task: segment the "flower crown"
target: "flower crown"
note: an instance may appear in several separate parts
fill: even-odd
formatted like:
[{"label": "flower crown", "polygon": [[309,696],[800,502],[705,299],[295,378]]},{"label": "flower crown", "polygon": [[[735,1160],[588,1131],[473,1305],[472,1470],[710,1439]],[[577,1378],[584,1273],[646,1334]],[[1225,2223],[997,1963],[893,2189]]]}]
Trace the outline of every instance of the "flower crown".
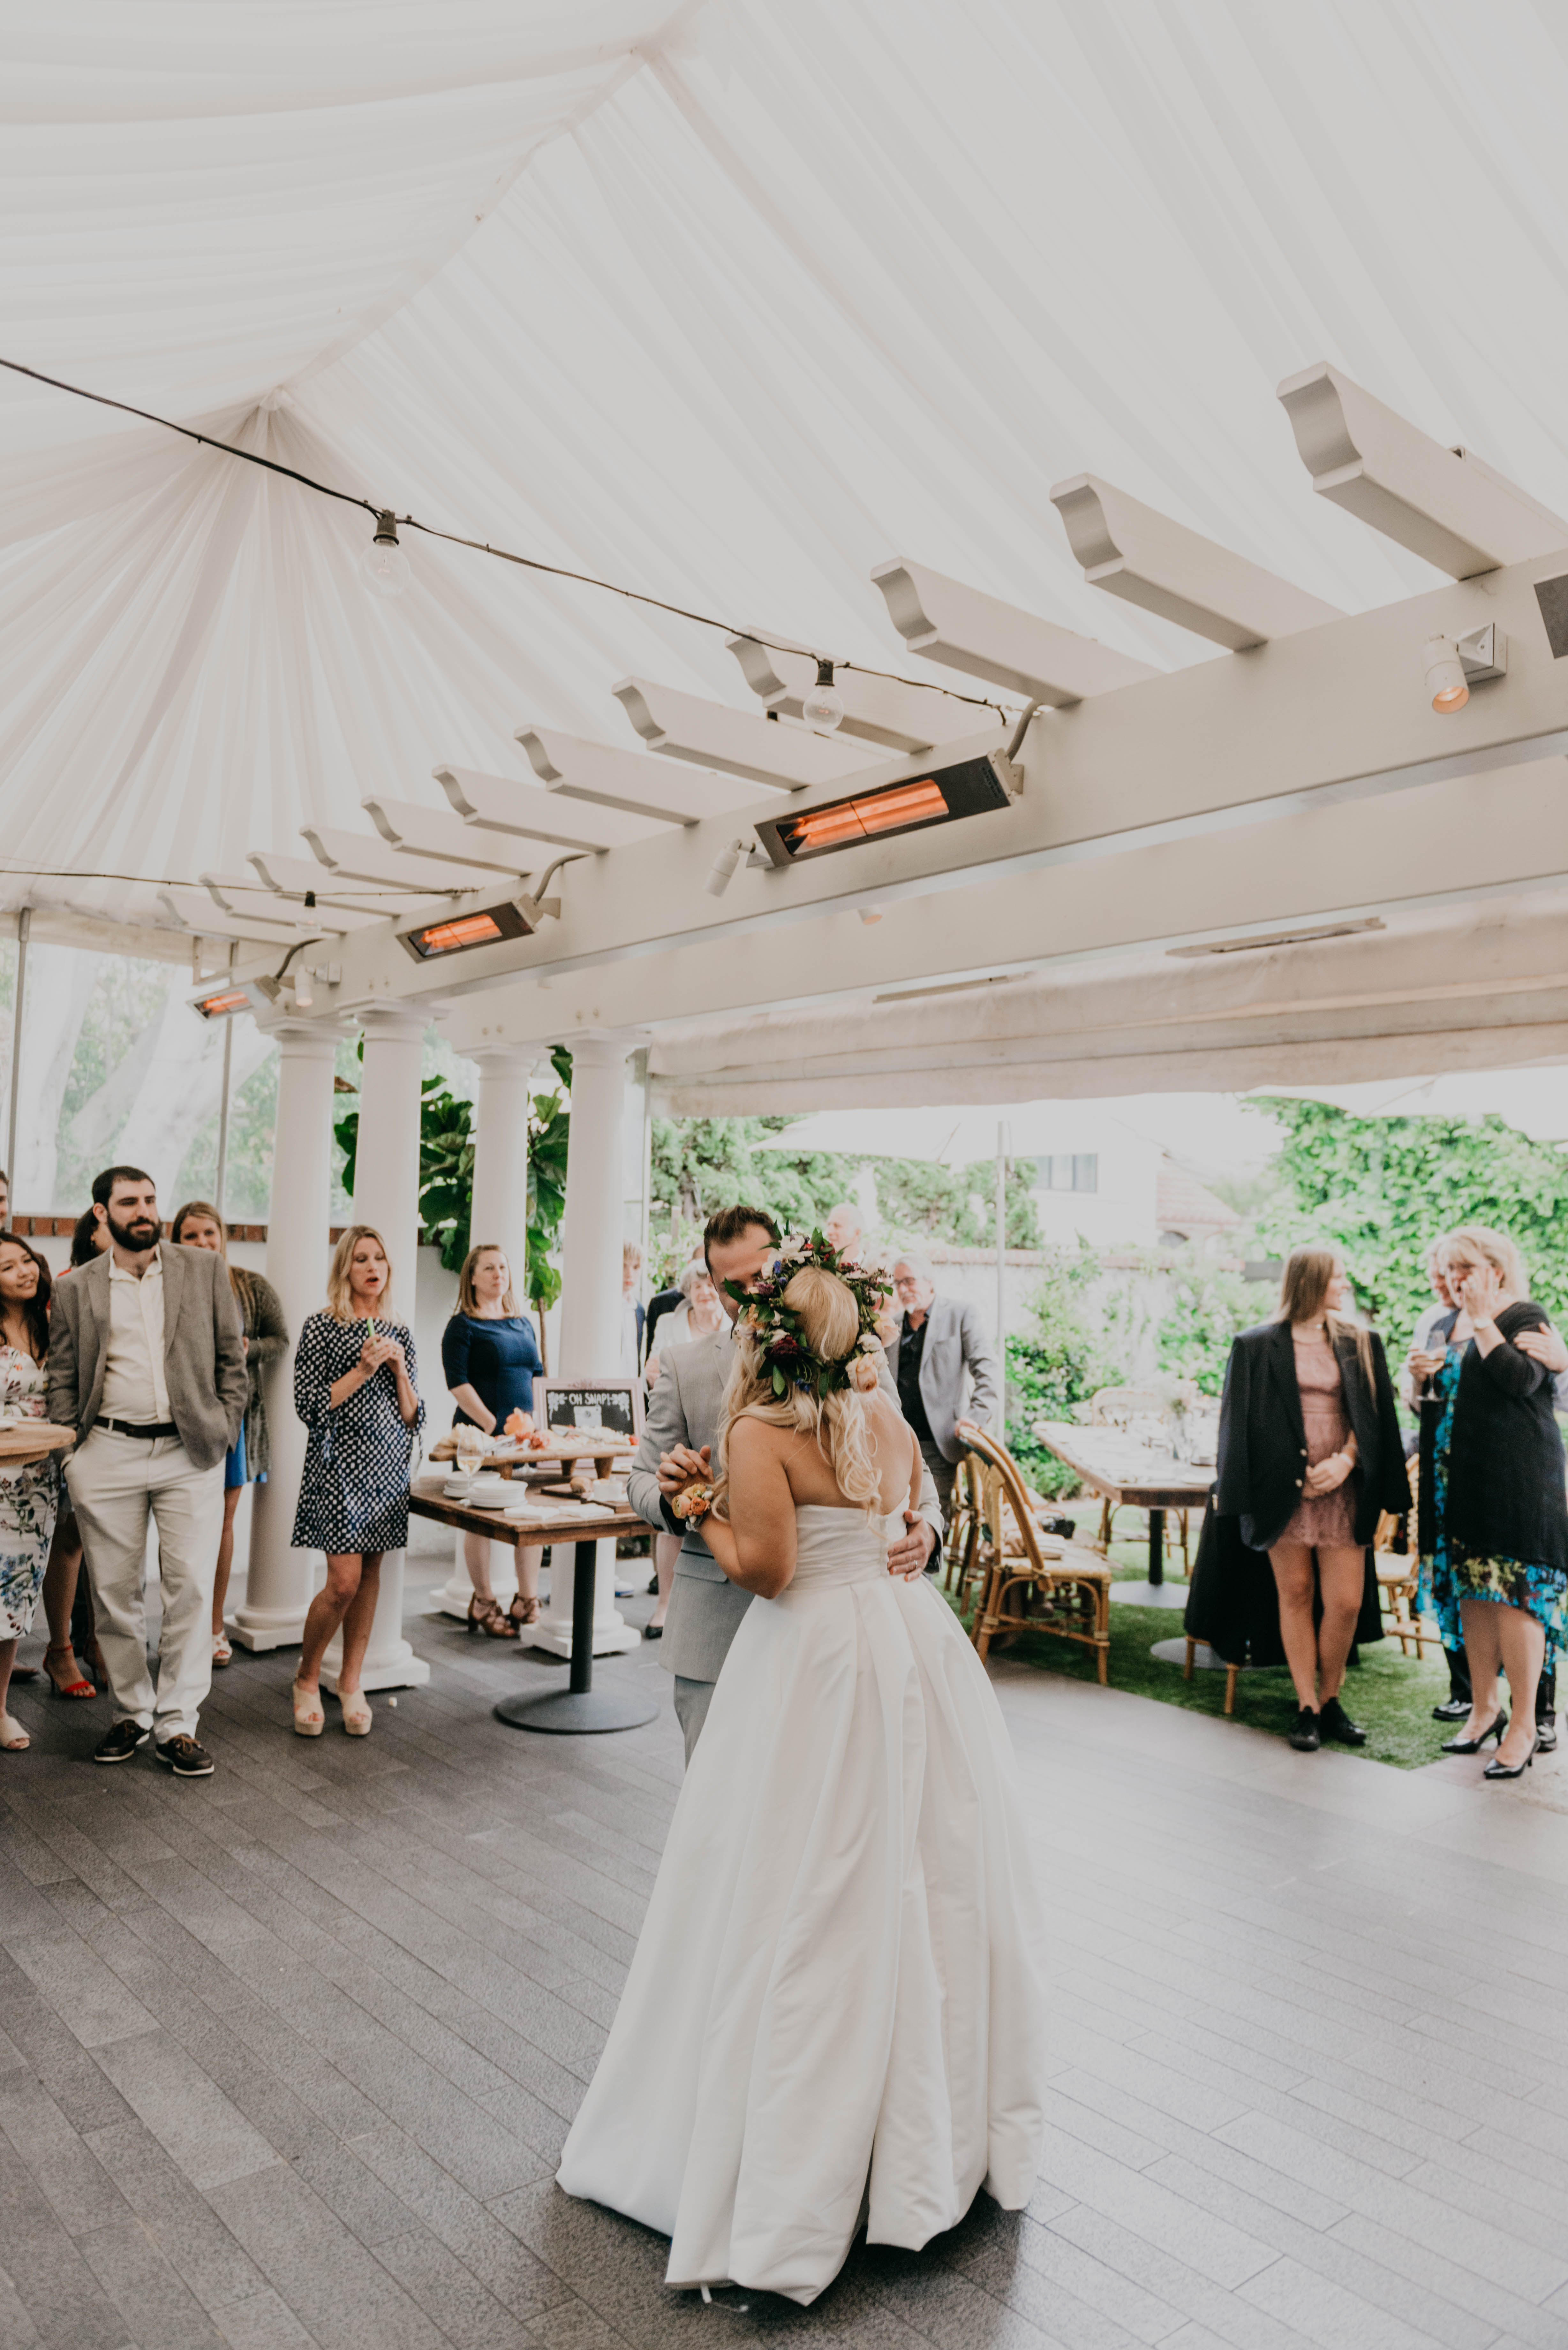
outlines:
[{"label": "flower crown", "polygon": [[[815,1230],[809,1237],[788,1235],[768,1270],[750,1284],[727,1280],[722,1286],[740,1305],[739,1321],[757,1347],[760,1368],[770,1377],[774,1397],[783,1400],[792,1386],[823,1399],[846,1387],[867,1392],[878,1383],[876,1357],[884,1345],[877,1328],[888,1295],[887,1273],[849,1263]],[[797,1273],[813,1266],[836,1276],[850,1290],[857,1306],[859,1327],[855,1346],[845,1358],[829,1360],[815,1354],[806,1344],[797,1314],[784,1303],[784,1293]]]}]

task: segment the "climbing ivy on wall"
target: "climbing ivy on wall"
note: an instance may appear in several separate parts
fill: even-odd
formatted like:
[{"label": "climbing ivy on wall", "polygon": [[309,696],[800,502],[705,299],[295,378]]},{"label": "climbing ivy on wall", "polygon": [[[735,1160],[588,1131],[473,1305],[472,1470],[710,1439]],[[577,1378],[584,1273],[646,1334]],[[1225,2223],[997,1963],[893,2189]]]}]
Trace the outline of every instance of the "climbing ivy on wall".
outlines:
[{"label": "climbing ivy on wall", "polygon": [[1262,1240],[1278,1252],[1319,1237],[1341,1246],[1358,1297],[1393,1343],[1399,1343],[1432,1298],[1423,1260],[1425,1248],[1446,1229],[1470,1221],[1510,1233],[1523,1256],[1532,1295],[1556,1315],[1568,1310],[1568,1152],[1555,1144],[1532,1140],[1495,1117],[1356,1118],[1327,1104],[1276,1097],[1258,1103],[1278,1120],[1286,1139],[1277,1167],[1283,1190],[1258,1223]]}]

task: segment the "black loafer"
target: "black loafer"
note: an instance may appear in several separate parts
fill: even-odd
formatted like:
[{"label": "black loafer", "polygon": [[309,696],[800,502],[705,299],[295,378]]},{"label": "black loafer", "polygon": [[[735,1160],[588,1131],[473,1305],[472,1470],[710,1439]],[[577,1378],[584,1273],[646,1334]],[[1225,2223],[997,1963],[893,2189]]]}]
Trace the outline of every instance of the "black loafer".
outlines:
[{"label": "black loafer", "polygon": [[1321,1736],[1354,1747],[1366,1745],[1368,1734],[1346,1714],[1337,1697],[1334,1697],[1324,1703],[1318,1716]]},{"label": "black loafer", "polygon": [[1468,1720],[1471,1708],[1469,1700],[1457,1697],[1452,1697],[1432,1709],[1432,1719],[1441,1722]]},{"label": "black loafer", "polygon": [[1536,1725],[1537,1751],[1542,1752],[1551,1752],[1556,1751],[1558,1736],[1554,1716],[1538,1718]]},{"label": "black loafer", "polygon": [[133,1719],[128,1717],[116,1721],[99,1742],[94,1752],[93,1760],[99,1764],[115,1764],[130,1760],[149,1740],[151,1732]]},{"label": "black loafer", "polygon": [[1313,1709],[1303,1707],[1300,1711],[1294,1726],[1289,1734],[1289,1744],[1294,1750],[1303,1752],[1318,1751],[1321,1743],[1320,1717]]},{"label": "black loafer", "polygon": [[175,1775],[192,1778],[212,1775],[216,1768],[213,1757],[189,1734],[178,1734],[158,1744],[156,1751],[159,1760],[172,1771]]}]

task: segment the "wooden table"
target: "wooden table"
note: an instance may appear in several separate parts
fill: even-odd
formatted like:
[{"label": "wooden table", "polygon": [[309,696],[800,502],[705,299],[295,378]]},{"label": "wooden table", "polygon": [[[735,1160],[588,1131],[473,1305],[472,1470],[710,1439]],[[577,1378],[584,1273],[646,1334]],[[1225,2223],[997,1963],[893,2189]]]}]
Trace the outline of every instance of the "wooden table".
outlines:
[{"label": "wooden table", "polygon": [[1125,1503],[1144,1508],[1148,1513],[1148,1583],[1158,1587],[1164,1581],[1163,1539],[1167,1510],[1202,1509],[1215,1473],[1212,1465],[1189,1464],[1149,1451],[1147,1469],[1137,1461],[1137,1452],[1118,1432],[1071,1423],[1043,1421],[1033,1424],[1033,1436],[1075,1471],[1084,1484],[1118,1506]]},{"label": "wooden table", "polygon": [[558,1519],[515,1516],[500,1510],[479,1508],[445,1497],[446,1471],[421,1480],[410,1488],[410,1512],[460,1531],[518,1547],[572,1543],[574,1549],[572,1643],[567,1690],[540,1696],[504,1700],[493,1708],[495,1717],[512,1727],[566,1735],[638,1727],[656,1718],[658,1706],[628,1688],[593,1689],[593,1637],[597,1544],[602,1540],[650,1531],[644,1520],[624,1506],[590,1519],[563,1512]]}]

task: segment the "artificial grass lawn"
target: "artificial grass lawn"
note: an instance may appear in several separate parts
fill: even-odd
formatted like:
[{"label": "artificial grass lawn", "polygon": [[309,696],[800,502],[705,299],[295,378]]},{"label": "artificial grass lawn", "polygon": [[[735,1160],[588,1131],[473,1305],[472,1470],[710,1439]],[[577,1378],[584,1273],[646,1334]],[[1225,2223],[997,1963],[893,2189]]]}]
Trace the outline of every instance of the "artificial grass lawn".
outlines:
[{"label": "artificial grass lawn", "polygon": [[[1370,1735],[1363,1749],[1334,1749],[1411,1770],[1438,1759],[1440,1743],[1455,1728],[1431,1720],[1431,1708],[1448,1695],[1449,1679],[1440,1653],[1406,1657],[1396,1640],[1386,1638],[1362,1649],[1360,1664],[1348,1669],[1342,1696],[1346,1711]],[[1181,1664],[1166,1664],[1149,1654],[1153,1642],[1183,1638],[1179,1609],[1141,1607],[1112,1601],[1108,1682],[1119,1690],[1222,1718],[1226,1674],[1195,1667],[1191,1681],[1184,1680]],[[1234,1721],[1285,1737],[1299,1711],[1288,1672],[1282,1667],[1262,1670],[1243,1669],[1238,1676]],[[1095,1652],[1071,1641],[1030,1629],[1011,1639],[992,1640],[991,1653],[1092,1683],[1097,1679]],[[1116,1579],[1143,1578],[1147,1569],[1147,1540],[1126,1539],[1119,1531],[1135,1513],[1129,1511],[1118,1514],[1118,1534],[1110,1551]],[[1167,1573],[1180,1566],[1180,1550],[1167,1543]],[[1084,1505],[1064,1504],[1085,1534]]]}]

